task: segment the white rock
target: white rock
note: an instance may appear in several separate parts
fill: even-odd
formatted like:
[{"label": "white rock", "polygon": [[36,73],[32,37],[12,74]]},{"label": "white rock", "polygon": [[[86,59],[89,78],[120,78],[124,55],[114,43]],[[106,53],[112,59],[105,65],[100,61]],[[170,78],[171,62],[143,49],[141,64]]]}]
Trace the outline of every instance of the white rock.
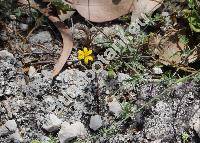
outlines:
[{"label": "white rock", "polygon": [[53,114],[49,114],[47,117],[46,122],[47,123],[43,124],[42,128],[49,132],[51,132],[55,131],[59,129],[62,123],[62,119],[61,121],[57,116]]},{"label": "white rock", "polygon": [[17,127],[17,125],[15,121],[16,120],[8,120],[5,124],[5,126],[8,130],[12,132],[16,131]]},{"label": "white rock", "polygon": [[19,27],[22,31],[24,31],[28,30],[28,24],[21,23],[20,22]]},{"label": "white rock", "polygon": [[37,73],[35,68],[32,66],[30,66],[28,73],[29,77],[31,78]]},{"label": "white rock", "polygon": [[163,72],[161,68],[159,67],[154,67],[153,69],[153,73],[156,74],[162,74]]},{"label": "white rock", "polygon": [[89,127],[93,130],[95,131],[99,129],[102,125],[102,120],[100,115],[94,115],[96,116],[92,116],[90,119],[90,122]]},{"label": "white rock", "polygon": [[195,130],[195,131],[198,135],[200,138],[200,108],[191,119],[189,124],[191,128]]},{"label": "white rock", "polygon": [[119,102],[114,98],[112,102],[108,102],[109,110],[111,112],[117,117],[119,116],[122,111],[122,108]]},{"label": "white rock", "polygon": [[5,126],[1,126],[0,129],[0,137],[6,135],[10,133],[10,132]]},{"label": "white rock", "polygon": [[68,122],[63,122],[61,126],[61,130],[59,131],[58,136],[60,143],[65,143],[77,137],[83,136],[82,137],[86,135],[87,132],[84,126],[81,122],[76,122],[70,125]]},{"label": "white rock", "polygon": [[23,142],[23,140],[20,134],[18,129],[14,132],[16,133],[11,134],[9,137],[9,139],[13,141],[18,143]]}]

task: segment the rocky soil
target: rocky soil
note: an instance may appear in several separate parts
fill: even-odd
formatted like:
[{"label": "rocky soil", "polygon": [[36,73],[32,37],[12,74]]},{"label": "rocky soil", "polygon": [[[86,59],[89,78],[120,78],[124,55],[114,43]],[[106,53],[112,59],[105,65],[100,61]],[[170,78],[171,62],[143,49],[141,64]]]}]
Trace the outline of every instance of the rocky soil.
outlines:
[{"label": "rocky soil", "polygon": [[[194,143],[200,142],[200,86],[198,82],[192,80],[172,87],[158,100],[153,101],[140,112],[135,113],[124,124],[120,124],[121,130],[107,136],[106,132],[98,135],[98,132],[102,129],[120,121],[121,119],[120,115],[123,111],[121,99],[128,95],[130,96],[131,104],[134,106],[133,111],[137,110],[152,99],[160,96],[165,89],[160,83],[155,82],[151,82],[141,85],[136,88],[129,83],[123,81],[131,78],[128,74],[119,73],[111,80],[106,73],[99,74],[97,79],[92,82],[88,83],[86,73],[77,69],[67,69],[54,79],[52,79],[51,70],[45,67],[40,71],[38,71],[32,66],[26,76],[22,70],[22,64],[13,54],[1,47],[0,56],[0,143],[7,143],[20,142],[29,143],[34,140],[45,142],[49,142],[50,135],[57,139],[61,143],[72,141],[75,142],[77,138],[82,142],[109,142],[118,143],[122,142],[149,143],[156,143],[183,142],[182,134],[186,131],[189,135],[189,142]],[[49,43],[52,39],[51,34],[47,31],[40,31],[31,38],[30,43],[50,44],[48,47],[54,47]]]}]

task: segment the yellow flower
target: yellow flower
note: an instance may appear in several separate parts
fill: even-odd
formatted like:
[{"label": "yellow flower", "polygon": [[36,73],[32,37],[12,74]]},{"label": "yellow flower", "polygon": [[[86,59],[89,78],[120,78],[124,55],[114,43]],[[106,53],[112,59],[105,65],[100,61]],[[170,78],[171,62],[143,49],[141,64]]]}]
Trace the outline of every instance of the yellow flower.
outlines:
[{"label": "yellow flower", "polygon": [[92,55],[90,54],[92,54],[92,50],[88,50],[86,47],[82,50],[84,51],[80,50],[78,52],[78,60],[84,60],[84,63],[87,64],[88,64],[89,61],[93,61],[94,60]]}]

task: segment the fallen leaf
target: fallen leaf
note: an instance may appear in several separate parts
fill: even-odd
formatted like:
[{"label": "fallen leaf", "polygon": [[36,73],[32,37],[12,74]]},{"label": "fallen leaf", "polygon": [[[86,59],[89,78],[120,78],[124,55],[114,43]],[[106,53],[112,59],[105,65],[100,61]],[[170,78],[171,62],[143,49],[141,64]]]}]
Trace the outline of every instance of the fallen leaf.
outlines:
[{"label": "fallen leaf", "polygon": [[144,14],[147,13],[147,14],[151,13],[155,10],[161,5],[163,0],[73,0],[73,2],[72,6],[85,18],[91,21],[96,22],[101,22],[110,21],[128,13],[133,12],[133,14],[132,18],[140,18],[142,13]]},{"label": "fallen leaf", "polygon": [[133,9],[133,0],[74,0],[72,6],[78,11],[80,15],[89,20],[95,22],[101,22],[110,21],[128,13],[132,11]]},{"label": "fallen leaf", "polygon": [[186,51],[187,47],[187,46],[180,42],[179,40],[176,32],[173,32],[163,37],[160,36],[154,37],[154,42],[152,43],[155,43],[154,48],[154,54],[158,55],[159,57],[159,62],[160,62],[165,65],[175,65],[184,64],[184,61],[188,61],[186,62],[189,63],[194,62],[197,58],[197,50],[192,51],[188,56],[184,57],[184,54],[182,54]]},{"label": "fallen leaf", "polygon": [[134,0],[133,7],[134,7],[132,13],[131,22],[135,22],[138,18],[141,18],[142,14],[152,14],[155,10],[159,8],[163,2],[163,0]]},{"label": "fallen leaf", "polygon": [[53,70],[53,75],[54,77],[59,74],[59,73],[62,69],[71,53],[71,51],[73,47],[73,40],[72,35],[70,29],[67,28],[63,22],[61,22],[59,18],[54,16],[50,16],[48,17],[50,21],[52,21],[57,28],[61,34],[63,41],[63,47],[60,57],[56,63]]}]

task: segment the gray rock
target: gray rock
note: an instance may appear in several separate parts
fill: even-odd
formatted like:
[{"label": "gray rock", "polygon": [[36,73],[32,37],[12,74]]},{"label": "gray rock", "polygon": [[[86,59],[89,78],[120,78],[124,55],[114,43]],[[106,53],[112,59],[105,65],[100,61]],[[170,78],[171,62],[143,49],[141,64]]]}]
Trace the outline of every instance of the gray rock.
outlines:
[{"label": "gray rock", "polygon": [[31,78],[37,73],[35,68],[32,66],[30,66],[28,73],[29,77]]},{"label": "gray rock", "polygon": [[90,118],[90,122],[89,127],[93,130],[95,131],[99,129],[102,125],[102,120],[100,115],[95,115]]},{"label": "gray rock", "polygon": [[8,135],[10,132],[4,125],[0,127],[0,137],[3,136]]},{"label": "gray rock", "polygon": [[52,37],[50,33],[47,31],[43,31],[41,32],[40,32],[36,34],[35,34],[29,38],[29,42],[32,44],[45,43],[51,42],[52,41]]},{"label": "gray rock", "polygon": [[55,131],[59,129],[62,122],[62,120],[60,120],[57,116],[53,114],[49,114],[46,119],[46,123],[43,124],[42,128],[49,132],[51,132]]},{"label": "gray rock", "polygon": [[81,122],[76,122],[70,125],[68,122],[63,122],[61,126],[61,130],[59,131],[58,136],[60,143],[65,143],[77,137],[81,137],[79,136],[84,137],[87,133],[87,132],[84,126]]},{"label": "gray rock", "polygon": [[9,138],[8,136],[9,140],[13,141],[15,143],[19,143],[23,142],[23,140],[20,134],[18,129],[15,131],[16,132],[10,135],[9,134]]},{"label": "gray rock", "polygon": [[195,130],[195,131],[198,135],[200,138],[200,108],[191,119],[189,124],[191,128]]},{"label": "gray rock", "polygon": [[119,116],[122,111],[122,108],[119,102],[114,98],[112,102],[108,102],[109,110],[111,112],[117,117]]},{"label": "gray rock", "polygon": [[24,31],[28,30],[28,24],[21,23],[20,22],[19,27],[22,31]]},{"label": "gray rock", "polygon": [[14,54],[9,53],[7,50],[3,50],[1,51],[0,52],[0,58],[1,62],[2,60],[6,61],[10,63],[14,63],[16,61],[13,55]]},{"label": "gray rock", "polygon": [[154,140],[165,139],[169,139],[173,138],[174,133],[173,130],[173,123],[172,110],[170,106],[166,103],[162,101],[160,101],[156,104],[155,108],[151,109],[153,110],[153,115],[146,119],[146,122],[144,126],[145,127],[144,131],[145,129],[146,138],[150,140]]},{"label": "gray rock", "polygon": [[1,50],[3,51],[0,51],[0,96],[9,95],[13,95],[17,94],[18,89],[19,91],[20,86],[19,81],[20,83],[20,78],[17,77],[18,75],[16,67],[17,65],[16,60],[12,54],[5,50]]},{"label": "gray rock", "polygon": [[15,121],[13,120],[8,120],[4,125],[0,127],[0,136],[8,135],[14,133],[17,129],[17,125]]},{"label": "gray rock", "polygon": [[75,98],[80,95],[81,97],[84,93],[84,90],[88,84],[86,73],[82,72],[78,70],[74,69],[75,70],[66,70],[60,74],[57,78],[58,81],[62,81],[63,83],[63,84],[61,88],[61,92],[65,97],[74,98]]},{"label": "gray rock", "polygon": [[16,120],[8,120],[5,124],[5,126],[8,130],[12,132],[16,131],[17,127],[17,125],[15,121]]}]

